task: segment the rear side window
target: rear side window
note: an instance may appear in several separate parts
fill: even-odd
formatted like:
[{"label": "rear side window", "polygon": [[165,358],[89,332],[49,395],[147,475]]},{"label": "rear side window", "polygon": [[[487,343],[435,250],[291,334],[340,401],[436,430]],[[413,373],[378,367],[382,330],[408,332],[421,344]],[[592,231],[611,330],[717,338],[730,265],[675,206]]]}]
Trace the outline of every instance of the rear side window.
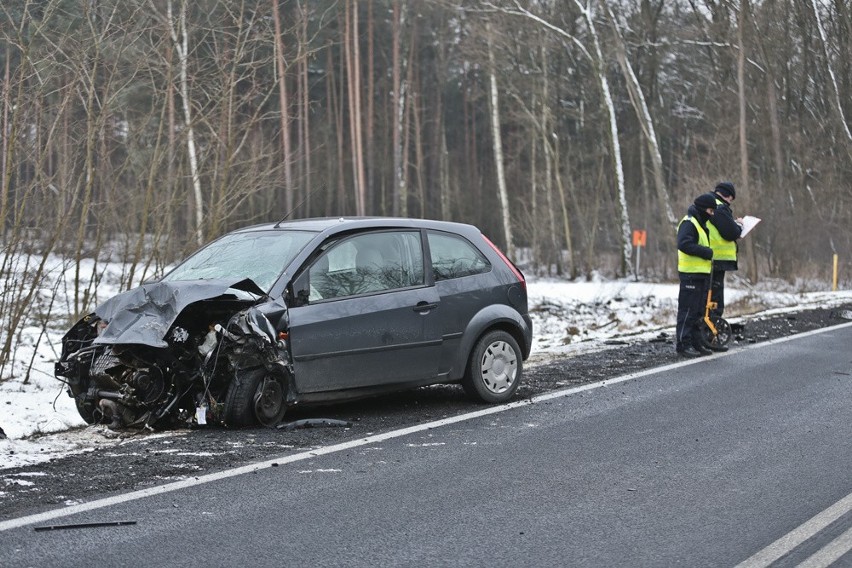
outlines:
[{"label": "rear side window", "polygon": [[459,236],[447,233],[429,232],[428,235],[434,278],[437,281],[463,277],[487,272],[491,270],[491,266],[486,257],[472,244],[467,240]]},{"label": "rear side window", "polygon": [[382,292],[423,285],[425,280],[420,232],[414,231],[390,231],[355,235],[334,244],[318,258],[309,269],[310,292],[308,300],[312,302],[370,293]]}]

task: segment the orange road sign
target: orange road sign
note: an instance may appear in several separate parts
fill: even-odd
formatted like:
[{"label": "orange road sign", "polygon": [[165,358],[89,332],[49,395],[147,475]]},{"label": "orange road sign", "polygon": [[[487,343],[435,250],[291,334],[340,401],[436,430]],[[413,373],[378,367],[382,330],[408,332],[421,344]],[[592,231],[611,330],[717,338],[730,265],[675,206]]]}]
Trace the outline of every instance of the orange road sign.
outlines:
[{"label": "orange road sign", "polygon": [[632,240],[633,246],[642,247],[646,246],[646,239],[647,235],[646,230],[633,230],[632,235]]}]

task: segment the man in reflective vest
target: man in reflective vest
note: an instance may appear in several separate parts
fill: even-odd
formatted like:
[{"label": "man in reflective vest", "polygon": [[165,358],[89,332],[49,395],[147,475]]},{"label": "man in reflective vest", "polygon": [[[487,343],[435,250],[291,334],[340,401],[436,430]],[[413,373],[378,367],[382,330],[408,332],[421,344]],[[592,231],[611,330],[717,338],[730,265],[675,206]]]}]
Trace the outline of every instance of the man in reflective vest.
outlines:
[{"label": "man in reflective vest", "polygon": [[691,358],[713,353],[703,345],[698,327],[702,323],[712,266],[713,252],[709,241],[707,221],[714,215],[716,204],[713,194],[701,194],[689,208],[686,216],[679,222],[677,233],[679,287],[676,333],[676,351],[681,357]]},{"label": "man in reflective vest", "polygon": [[[713,250],[713,269],[711,277],[711,300],[717,304],[716,308],[713,312],[714,317],[721,318],[724,311],[724,280],[726,271],[734,271],[738,270],[737,257],[737,245],[736,241],[741,235],[742,229],[741,220],[734,218],[730,205],[734,201],[736,192],[734,186],[731,182],[725,181],[717,184],[713,193],[716,203],[715,211],[707,226],[710,240],[710,246]],[[711,349],[722,351],[728,350],[726,346],[710,346]]]}]

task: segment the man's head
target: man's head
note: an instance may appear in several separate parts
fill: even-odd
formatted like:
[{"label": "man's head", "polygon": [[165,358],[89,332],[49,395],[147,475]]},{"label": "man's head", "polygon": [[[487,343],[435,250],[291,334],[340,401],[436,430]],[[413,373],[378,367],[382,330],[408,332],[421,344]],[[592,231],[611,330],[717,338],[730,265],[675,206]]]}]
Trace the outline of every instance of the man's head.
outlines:
[{"label": "man's head", "polygon": [[715,210],[716,206],[716,199],[713,193],[705,193],[700,195],[695,199],[694,204],[698,210],[707,214],[712,215]]},{"label": "man's head", "polygon": [[730,181],[724,181],[719,183],[715,186],[714,193],[720,197],[729,204],[735,199],[736,195],[735,187]]}]

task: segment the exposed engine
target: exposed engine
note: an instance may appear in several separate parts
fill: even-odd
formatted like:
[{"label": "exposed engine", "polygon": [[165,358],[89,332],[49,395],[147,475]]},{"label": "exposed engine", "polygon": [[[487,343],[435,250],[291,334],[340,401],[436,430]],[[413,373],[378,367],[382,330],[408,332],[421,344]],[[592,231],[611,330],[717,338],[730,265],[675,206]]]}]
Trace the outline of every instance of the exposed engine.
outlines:
[{"label": "exposed engine", "polygon": [[[242,426],[260,423],[271,427],[281,421],[285,412],[292,375],[287,343],[287,311],[285,305],[263,314],[255,305],[256,300],[241,299],[231,295],[220,296],[188,303],[180,309],[164,310],[162,303],[128,320],[128,313],[134,311],[125,304],[113,312],[116,320],[124,320],[117,331],[109,332],[111,322],[101,315],[111,314],[109,307],[88,315],[78,322],[63,339],[63,351],[55,369],[56,376],[64,380],[81,416],[89,423],[106,423],[111,428],[165,428],[180,425],[220,424],[230,426]],[[150,307],[148,290],[141,307]],[[152,337],[151,327],[162,328]]]}]

